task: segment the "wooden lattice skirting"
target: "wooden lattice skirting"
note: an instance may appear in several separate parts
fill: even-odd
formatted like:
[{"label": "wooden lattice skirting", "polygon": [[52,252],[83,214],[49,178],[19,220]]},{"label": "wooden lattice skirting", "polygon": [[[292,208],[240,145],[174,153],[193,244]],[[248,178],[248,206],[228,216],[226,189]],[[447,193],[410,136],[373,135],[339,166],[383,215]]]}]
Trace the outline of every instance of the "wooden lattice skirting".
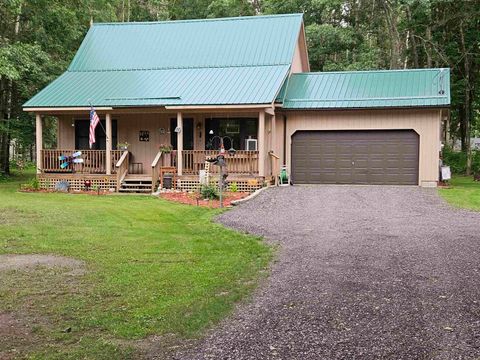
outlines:
[{"label": "wooden lattice skirting", "polygon": [[[233,177],[227,179],[229,184],[236,183],[239,192],[252,192],[264,186],[265,180],[263,177],[239,177],[237,178]],[[200,182],[198,176],[182,176],[177,179],[176,188],[178,190],[191,192],[194,191],[198,191],[200,187]],[[218,175],[212,175],[209,182],[218,185]]]},{"label": "wooden lattice skirting", "polygon": [[39,181],[41,189],[47,189],[54,190],[56,184],[60,181],[67,181],[70,185],[70,190],[76,191],[86,189],[84,184],[85,180],[90,180],[92,188],[98,188],[102,190],[116,189],[116,175],[101,175],[79,174],[38,174],[37,177]]},{"label": "wooden lattice skirting", "polygon": [[[85,186],[84,185],[85,180],[90,180],[92,187],[97,187],[102,190],[116,189],[117,181],[116,175],[72,174],[64,174],[60,173],[56,174],[49,173],[47,174],[37,174],[41,189],[47,189],[54,190],[56,184],[60,181],[67,181],[70,185],[70,189],[73,191],[84,190]],[[262,177],[233,177],[228,179],[229,184],[236,183],[239,192],[252,192],[264,186],[266,180],[270,180]],[[177,190],[188,191],[198,191],[200,187],[200,182],[198,176],[182,176],[177,179],[175,186]],[[210,179],[210,183],[218,184],[218,175],[213,175]]]}]

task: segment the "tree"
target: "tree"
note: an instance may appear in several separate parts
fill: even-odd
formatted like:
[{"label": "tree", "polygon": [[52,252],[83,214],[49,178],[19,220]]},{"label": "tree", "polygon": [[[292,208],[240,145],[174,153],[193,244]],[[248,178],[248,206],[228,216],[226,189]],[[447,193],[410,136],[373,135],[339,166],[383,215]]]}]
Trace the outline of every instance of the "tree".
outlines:
[{"label": "tree", "polygon": [[[460,139],[463,151],[470,155],[469,139],[472,133],[480,128],[478,117],[480,100],[477,88],[479,80],[480,52],[478,35],[480,31],[480,2],[464,0],[227,0],[2,0],[0,16],[0,172],[8,173],[9,145],[13,137],[26,149],[31,149],[34,139],[33,117],[21,111],[21,105],[43,87],[66,69],[92,22],[169,20],[303,12],[312,71],[447,67],[451,69],[452,102],[449,129],[452,139]],[[45,127],[47,141],[53,140],[55,122],[48,120]]]}]

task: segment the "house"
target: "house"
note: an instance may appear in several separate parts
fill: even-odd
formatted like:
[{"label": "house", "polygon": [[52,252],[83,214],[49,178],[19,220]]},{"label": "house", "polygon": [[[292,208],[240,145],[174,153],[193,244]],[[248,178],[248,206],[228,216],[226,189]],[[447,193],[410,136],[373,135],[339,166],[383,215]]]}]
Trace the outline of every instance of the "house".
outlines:
[{"label": "house", "polygon": [[[302,14],[196,20],[128,23],[99,23],[91,27],[67,71],[26,103],[23,110],[36,114],[38,178],[43,187],[53,187],[57,181],[67,180],[73,188],[81,188],[86,180],[103,188],[111,188],[121,191],[151,191],[163,173],[172,172],[177,189],[191,190],[197,187],[208,157],[217,155],[221,140],[226,149],[236,149],[235,155],[227,154],[229,180],[236,182],[241,190],[253,190],[276,178],[282,165],[286,166],[293,184],[339,183],[344,184],[399,184],[437,186],[441,125],[446,118],[450,102],[449,69],[429,69],[385,71],[332,72],[310,73]],[[42,119],[45,115],[58,118],[58,143],[56,149],[44,149],[42,145]],[[103,125],[96,128],[97,141],[91,150],[88,145],[90,105],[95,107]],[[71,154],[81,149],[84,162],[61,168],[58,156]],[[116,144],[129,142],[129,149],[120,149]],[[218,172],[218,167],[212,165],[210,172]],[[175,151],[167,151],[170,144]]]}]

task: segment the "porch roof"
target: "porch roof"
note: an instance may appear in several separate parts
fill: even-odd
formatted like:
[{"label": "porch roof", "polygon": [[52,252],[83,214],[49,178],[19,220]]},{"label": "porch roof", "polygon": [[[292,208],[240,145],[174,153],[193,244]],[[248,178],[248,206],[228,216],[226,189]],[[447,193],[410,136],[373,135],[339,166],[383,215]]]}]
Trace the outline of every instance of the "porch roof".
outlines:
[{"label": "porch roof", "polygon": [[306,73],[293,74],[283,87],[277,99],[278,102],[283,102],[283,109],[322,109],[345,108],[371,108],[394,107],[444,107],[450,105],[450,75],[449,68],[441,69],[386,70],[369,71]]},{"label": "porch roof", "polygon": [[275,66],[231,67],[183,69],[91,72],[66,72],[46,88],[23,105],[27,108],[44,107],[88,107],[91,102],[95,106],[127,107],[132,106],[202,105],[269,104],[274,100],[289,71],[289,65]]}]

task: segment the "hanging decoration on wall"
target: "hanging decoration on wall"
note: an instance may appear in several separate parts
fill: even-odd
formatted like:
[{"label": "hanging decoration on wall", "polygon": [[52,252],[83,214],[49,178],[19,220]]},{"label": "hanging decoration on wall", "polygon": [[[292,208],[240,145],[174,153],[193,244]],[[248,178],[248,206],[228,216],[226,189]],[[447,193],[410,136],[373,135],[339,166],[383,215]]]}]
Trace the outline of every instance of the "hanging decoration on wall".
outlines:
[{"label": "hanging decoration on wall", "polygon": [[65,169],[66,168],[72,164],[77,164],[82,163],[85,161],[81,158],[78,157],[82,155],[82,151],[78,151],[76,152],[75,152],[71,155],[62,155],[57,158],[61,161],[63,161],[60,165],[61,169]]},{"label": "hanging decoration on wall", "polygon": [[139,133],[139,141],[144,142],[149,142],[149,131],[147,130],[140,130]]}]

